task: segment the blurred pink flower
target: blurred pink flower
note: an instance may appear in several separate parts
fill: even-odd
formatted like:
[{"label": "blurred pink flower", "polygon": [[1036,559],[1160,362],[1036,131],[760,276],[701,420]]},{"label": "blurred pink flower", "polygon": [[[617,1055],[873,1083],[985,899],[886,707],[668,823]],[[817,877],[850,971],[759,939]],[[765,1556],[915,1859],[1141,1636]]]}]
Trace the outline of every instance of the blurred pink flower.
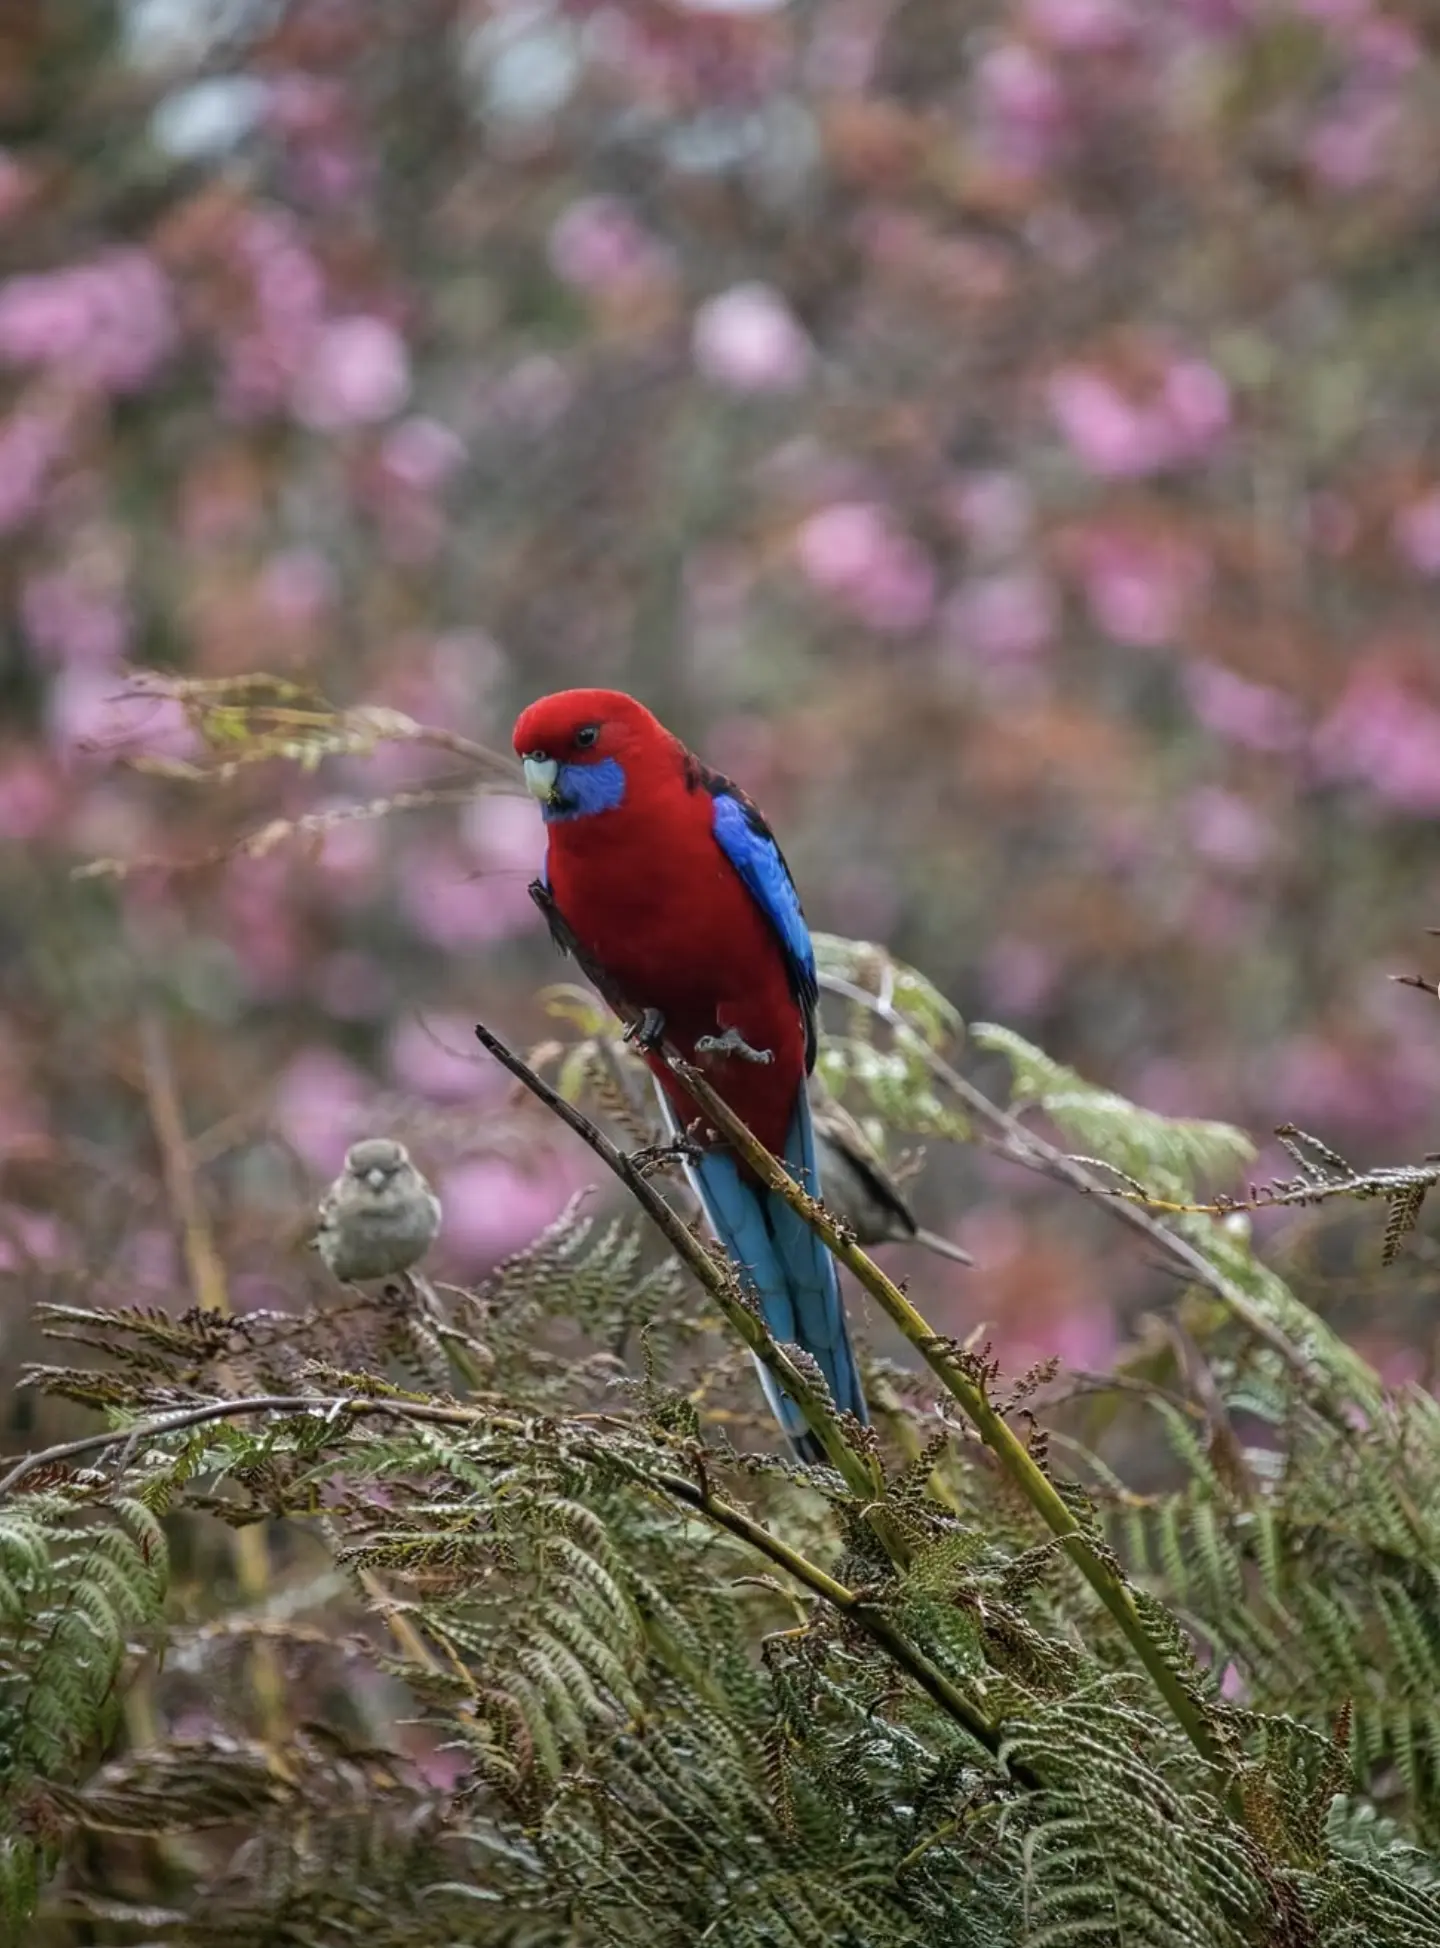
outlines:
[{"label": "blurred pink flower", "polygon": [[0,535],[19,527],[38,508],[47,475],[66,446],[66,429],[62,421],[53,415],[21,408],[0,427]]},{"label": "blurred pink flower", "polygon": [[1044,1007],[1054,992],[1062,972],[1059,961],[1049,949],[1017,936],[1003,934],[991,942],[982,962],[981,979],[987,1002],[1002,1014],[1034,1015]]},{"label": "blurred pink flower", "polygon": [[1011,572],[978,577],[960,585],[946,600],[941,611],[941,633],[948,645],[958,652],[996,659],[1034,656],[1053,639],[1058,620],[1058,607],[1053,589],[1044,577],[1030,569],[1017,569]]},{"label": "blurred pink flower", "polygon": [[257,591],[264,606],[278,622],[291,627],[302,628],[313,626],[333,604],[337,593],[336,576],[328,561],[316,549],[296,546],[271,555],[264,564],[258,579]]},{"label": "blurred pink flower", "polygon": [[125,393],[141,388],[175,347],[178,334],[169,284],[155,262],[142,251],[116,249],[78,266],[13,278],[0,287],[0,362],[45,367],[102,392]]},{"label": "blurred pink flower", "polygon": [[121,597],[113,590],[87,587],[79,574],[61,570],[31,575],[21,586],[19,609],[26,634],[34,647],[58,663],[95,666],[113,665],[123,657],[130,634],[130,615]]},{"label": "blurred pink flower", "polygon": [[315,970],[311,989],[321,1007],[338,1019],[348,1021],[378,1019],[393,1010],[396,1002],[395,985],[389,968],[373,955],[356,950],[342,950],[324,957]]},{"label": "blurred pink flower", "polygon": [[669,268],[669,255],[620,198],[599,194],[579,199],[565,210],[551,229],[547,253],[552,270],[564,282],[585,293],[602,296],[642,284]]},{"label": "blurred pink flower", "polygon": [[714,384],[740,393],[779,393],[797,390],[805,383],[811,359],[810,341],[781,296],[769,286],[754,282],[737,285],[702,304],[695,314],[692,336],[693,355],[699,375]]},{"label": "blurred pink flower", "polygon": [[21,748],[0,756],[0,838],[13,843],[20,843],[40,837],[56,826],[63,810],[63,800],[59,781],[41,755]]},{"label": "blurred pink flower", "polygon": [[430,493],[441,489],[466,461],[465,444],[452,429],[431,418],[415,415],[400,422],[386,437],[380,451],[381,466],[400,484],[417,492]]},{"label": "blurred pink flower", "polygon": [[227,862],[220,885],[218,932],[233,956],[252,996],[257,998],[279,996],[302,974],[305,956],[299,928],[299,915],[292,891],[296,863],[292,854],[277,852],[258,858],[238,856]]},{"label": "blurred pink flower", "polygon": [[387,420],[404,404],[410,389],[409,359],[403,342],[393,326],[379,317],[359,315],[332,320],[321,328],[296,378],[292,392],[292,406],[298,421],[315,431],[328,432]]},{"label": "blurred pink flower", "polygon": [[1217,787],[1202,787],[1193,792],[1183,806],[1187,836],[1198,853],[1209,862],[1240,872],[1252,871],[1265,863],[1275,849],[1275,833],[1272,824],[1243,797]]},{"label": "blurred pink flower", "polygon": [[467,1271],[480,1270],[529,1242],[557,1216],[575,1190],[587,1180],[567,1159],[548,1158],[540,1175],[529,1175],[497,1158],[465,1160],[441,1174],[435,1182],[444,1213],[440,1245],[446,1259]]},{"label": "blurred pink flower", "polygon": [[13,1204],[2,1204],[0,1208],[0,1270],[13,1271],[33,1266],[52,1267],[64,1261],[73,1245],[70,1235],[54,1215]]},{"label": "blurred pink flower", "polygon": [[281,409],[321,330],[324,307],[324,285],[320,269],[303,240],[298,224],[288,212],[263,207],[251,210],[237,227],[234,255],[251,277],[253,315],[246,327],[226,344],[220,403],[227,412],[242,418]]},{"label": "blurred pink flower", "polygon": [[1030,47],[1010,41],[983,55],[976,69],[977,106],[976,127],[981,145],[1001,164],[1024,174],[1037,174],[1059,160],[1069,133],[1071,118],[1065,91],[1052,65]]},{"label": "blurred pink flower", "polygon": [[936,575],[932,562],[914,542],[895,527],[888,511],[874,502],[837,503],[808,517],[794,539],[798,565],[811,584],[879,633],[911,634],[927,622],[935,609]]},{"label": "blurred pink flower", "polygon": [[476,947],[528,930],[538,919],[527,891],[527,880],[518,872],[489,873],[477,870],[456,848],[432,843],[407,860],[397,892],[402,906],[417,932],[437,946],[454,952]]},{"label": "blurred pink flower", "polygon": [[1033,520],[1033,500],[1028,486],[1018,474],[998,469],[961,476],[945,491],[943,505],[946,514],[977,554],[991,557],[1008,555],[1021,546],[1029,536]]},{"label": "blurred pink flower", "polygon": [[1334,779],[1364,783],[1382,799],[1407,812],[1422,816],[1440,812],[1440,712],[1384,671],[1362,667],[1355,672],[1340,699],[1314,734],[1314,757],[1323,774]]},{"label": "blurred pink flower", "polygon": [[544,828],[533,800],[497,793],[477,797],[466,806],[461,815],[461,834],[468,848],[487,873],[497,876],[511,873],[532,879],[545,849]]},{"label": "blurred pink flower", "polygon": [[1331,111],[1314,128],[1305,145],[1305,156],[1312,171],[1327,188],[1352,192],[1373,183],[1384,173],[1401,120],[1400,101],[1365,84],[1342,91]]},{"label": "blurred pink flower", "polygon": [[342,1163],[346,1148],[361,1135],[375,1133],[366,1129],[366,1108],[374,1092],[363,1072],[330,1048],[316,1047],[297,1054],[277,1077],[270,1107],[273,1126],[307,1166],[318,1174],[333,1175]]},{"label": "blurred pink flower", "polygon": [[422,1019],[410,1014],[397,1022],[390,1036],[387,1057],[389,1070],[399,1088],[442,1101],[466,1101],[477,1107],[502,1103],[511,1088],[507,1072],[477,1044],[471,1015],[428,1013]]},{"label": "blurred pink flower", "polygon": [[1123,0],[1028,0],[1023,16],[1026,27],[1036,36],[1058,52],[1076,54],[1111,53],[1129,45],[1137,34],[1137,20]]},{"label": "blurred pink flower", "polygon": [[1210,731],[1234,744],[1256,751],[1281,752],[1296,749],[1303,734],[1303,716],[1296,701],[1272,687],[1256,684],[1211,661],[1197,658],[1187,661],[1181,673],[1185,694],[1198,720]]},{"label": "blurred pink flower", "polygon": [[1134,647],[1158,647],[1174,641],[1181,631],[1189,611],[1202,594],[1208,578],[1206,559],[1192,543],[1170,536],[1099,529],[1086,537],[1078,550],[1079,573],[1086,601],[1096,625],[1116,642]]},{"label": "blurred pink flower", "polygon": [[1398,553],[1412,568],[1427,576],[1440,575],[1440,490],[1432,490],[1402,509],[1394,519],[1392,537]]},{"label": "blurred pink flower", "polygon": [[1156,396],[1144,404],[1133,401],[1109,378],[1081,367],[1063,367],[1052,376],[1048,389],[1049,407],[1066,441],[1083,467],[1099,478],[1139,478],[1206,457],[1230,426],[1230,395],[1222,376],[1204,361],[1186,358],[1169,362]]},{"label": "blurred pink flower", "polygon": [[71,756],[91,749],[112,755],[117,751],[163,757],[194,758],[199,742],[180,705],[171,699],[123,693],[123,674],[77,663],[56,673],[46,694],[46,722],[52,748]]}]

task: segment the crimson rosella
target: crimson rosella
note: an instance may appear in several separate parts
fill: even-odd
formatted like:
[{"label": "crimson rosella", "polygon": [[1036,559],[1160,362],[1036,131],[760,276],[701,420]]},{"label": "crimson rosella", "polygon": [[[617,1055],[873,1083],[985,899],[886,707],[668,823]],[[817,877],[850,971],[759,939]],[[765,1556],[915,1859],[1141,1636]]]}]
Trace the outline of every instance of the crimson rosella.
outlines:
[{"label": "crimson rosella", "polygon": [[[544,697],[522,712],[513,735],[530,790],[540,802],[548,833],[545,866],[531,889],[562,949],[572,954],[611,1006],[630,1022],[657,1081],[672,1129],[686,1129],[699,1111],[654,1050],[662,1038],[686,1059],[707,1069],[713,1088],[811,1194],[821,1194],[806,1079],[815,1062],[818,989],[812,945],[790,872],[762,814],[740,788],[706,766],[636,700],[620,692],[581,688]],[[774,1338],[800,1347],[817,1362],[837,1406],[864,1421],[868,1417],[832,1258],[818,1237],[725,1146],[711,1136],[686,1168],[710,1224],[757,1300]],[[760,1369],[766,1396],[797,1452],[808,1461],[822,1457],[797,1405]]]}]

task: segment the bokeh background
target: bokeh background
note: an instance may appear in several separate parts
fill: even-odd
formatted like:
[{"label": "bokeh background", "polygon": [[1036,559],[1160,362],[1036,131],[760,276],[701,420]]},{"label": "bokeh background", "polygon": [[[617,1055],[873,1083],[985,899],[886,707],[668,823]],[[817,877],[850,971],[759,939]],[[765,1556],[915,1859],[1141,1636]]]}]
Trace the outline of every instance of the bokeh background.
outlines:
[{"label": "bokeh background", "polygon": [[[202,784],[134,765],[197,755],[182,708],[129,694],[134,667],[218,680],[262,670],[501,749],[520,705],[578,682],[627,686],[765,804],[820,928],[886,942],[974,1016],[1006,1021],[1091,1077],[1164,1112],[1306,1126],[1361,1163],[1411,1158],[1436,1145],[1440,1021],[1388,976],[1423,966],[1440,874],[1440,25],[1429,5],[1346,0],[513,0],[20,0],[0,13],[0,1231],[7,1365],[36,1296],[183,1303],[196,1284],[197,1211],[238,1307],[278,1304],[316,1274],[295,1239],[307,1203],[353,1136],[383,1127],[407,1135],[446,1197],[448,1271],[470,1278],[525,1241],[594,1173],[585,1154],[519,1106],[470,1038],[477,1013],[519,1041],[557,1032],[535,994],[562,974],[524,894],[541,845],[533,806],[482,792],[455,751],[391,741],[305,767],[278,759]],[[1001,1354],[1099,1364],[1167,1280],[1100,1216],[960,1145],[931,1151],[919,1202],[983,1261],[971,1275],[900,1259],[947,1330],[991,1320]],[[1423,1234],[1375,1302],[1375,1226],[1279,1236],[1318,1301],[1394,1376],[1429,1372],[1426,1290],[1436,1259]],[[233,843],[273,819],[333,813],[400,791],[433,801],[238,856]]]}]

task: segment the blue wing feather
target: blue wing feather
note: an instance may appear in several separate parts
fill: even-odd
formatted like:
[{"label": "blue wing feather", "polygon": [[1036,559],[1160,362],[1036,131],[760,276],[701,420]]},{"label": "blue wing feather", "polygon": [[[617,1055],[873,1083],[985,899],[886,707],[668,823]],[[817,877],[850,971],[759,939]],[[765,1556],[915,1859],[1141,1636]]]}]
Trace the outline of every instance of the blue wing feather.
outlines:
[{"label": "blue wing feather", "polygon": [[714,801],[713,826],[716,840],[772,926],[783,952],[790,984],[805,1017],[807,1071],[814,1066],[818,981],[813,949],[796,888],[779,847],[758,809],[728,781],[715,777],[709,782]]}]

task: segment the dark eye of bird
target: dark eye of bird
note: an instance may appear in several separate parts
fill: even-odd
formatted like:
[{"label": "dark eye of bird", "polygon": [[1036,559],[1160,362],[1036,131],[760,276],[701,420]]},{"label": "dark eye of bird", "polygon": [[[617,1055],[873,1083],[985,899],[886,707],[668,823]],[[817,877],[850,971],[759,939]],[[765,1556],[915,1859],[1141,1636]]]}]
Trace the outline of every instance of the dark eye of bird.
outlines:
[{"label": "dark eye of bird", "polygon": [[575,736],[575,743],[578,747],[587,748],[595,745],[599,732],[599,725],[588,725],[578,730]]}]

